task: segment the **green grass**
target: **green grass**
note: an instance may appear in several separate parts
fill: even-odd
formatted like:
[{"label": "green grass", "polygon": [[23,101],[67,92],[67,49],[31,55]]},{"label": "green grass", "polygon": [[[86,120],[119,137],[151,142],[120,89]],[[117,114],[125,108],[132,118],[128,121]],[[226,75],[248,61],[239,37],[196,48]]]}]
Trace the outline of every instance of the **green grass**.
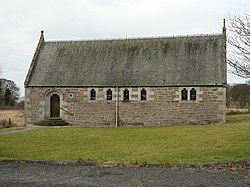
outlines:
[{"label": "green grass", "polygon": [[234,124],[242,123],[247,122],[245,123],[250,123],[250,114],[238,114],[236,115],[228,115],[226,120],[228,124],[229,122],[229,124],[236,123]]},{"label": "green grass", "polygon": [[226,125],[208,125],[186,126],[154,127],[113,128],[99,128],[77,127],[45,128],[5,135],[0,135],[0,159],[29,160],[76,160],[80,159],[85,160],[89,159],[101,162],[138,163],[146,162],[151,163],[199,163],[250,159],[250,115],[236,115],[228,116]]}]

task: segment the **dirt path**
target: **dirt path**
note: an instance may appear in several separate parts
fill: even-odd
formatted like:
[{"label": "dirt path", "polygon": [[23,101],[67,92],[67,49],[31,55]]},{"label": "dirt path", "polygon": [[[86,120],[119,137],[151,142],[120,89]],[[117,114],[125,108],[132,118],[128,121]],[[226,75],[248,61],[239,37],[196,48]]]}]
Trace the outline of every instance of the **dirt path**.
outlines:
[{"label": "dirt path", "polygon": [[181,169],[159,168],[127,168],[122,167],[100,168],[95,166],[73,165],[54,165],[39,163],[16,163],[14,162],[8,163],[0,163],[0,186],[76,186],[117,186],[121,187],[130,186],[198,186],[221,186],[225,187],[234,186],[239,186],[241,187],[250,186],[250,174],[249,170],[234,170],[234,172],[227,170],[205,170],[197,169],[193,170]]},{"label": "dirt path", "polygon": [[23,132],[36,129],[37,128],[46,128],[42,126],[27,125],[26,127],[15,129],[7,131],[1,132],[0,131],[0,135],[11,134],[16,133]]}]

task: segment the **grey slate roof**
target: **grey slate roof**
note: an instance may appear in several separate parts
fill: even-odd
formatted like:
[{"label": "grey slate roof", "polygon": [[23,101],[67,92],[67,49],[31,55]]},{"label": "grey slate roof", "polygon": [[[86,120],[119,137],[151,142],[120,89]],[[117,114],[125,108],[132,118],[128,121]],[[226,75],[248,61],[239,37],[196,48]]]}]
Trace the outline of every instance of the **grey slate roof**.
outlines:
[{"label": "grey slate roof", "polygon": [[161,86],[194,85],[221,85],[226,83],[226,61],[223,55],[225,55],[225,40],[222,34],[216,35],[206,35],[177,37],[130,39],[104,40],[80,41],[43,41],[43,34],[42,36],[25,82],[25,86]]}]

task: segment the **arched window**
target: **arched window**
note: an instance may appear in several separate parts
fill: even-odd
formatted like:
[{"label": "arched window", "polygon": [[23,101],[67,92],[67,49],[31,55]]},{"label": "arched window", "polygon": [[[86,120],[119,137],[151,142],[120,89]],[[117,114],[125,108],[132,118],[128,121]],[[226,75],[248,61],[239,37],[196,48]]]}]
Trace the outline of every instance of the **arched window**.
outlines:
[{"label": "arched window", "polygon": [[187,100],[188,98],[187,93],[188,95],[188,91],[184,88],[183,90],[182,88],[181,95],[182,100]]},{"label": "arched window", "polygon": [[190,100],[196,100],[196,91],[193,87],[190,91]]},{"label": "arched window", "polygon": [[112,100],[112,91],[113,90],[109,89],[107,91],[107,100]]},{"label": "arched window", "polygon": [[143,88],[141,91],[141,100],[146,100],[147,98],[147,91]]},{"label": "arched window", "polygon": [[93,89],[91,89],[90,94],[90,100],[96,100],[96,91]]},{"label": "arched window", "polygon": [[124,101],[128,101],[129,99],[129,90],[127,89],[125,89],[123,93],[124,99]]}]

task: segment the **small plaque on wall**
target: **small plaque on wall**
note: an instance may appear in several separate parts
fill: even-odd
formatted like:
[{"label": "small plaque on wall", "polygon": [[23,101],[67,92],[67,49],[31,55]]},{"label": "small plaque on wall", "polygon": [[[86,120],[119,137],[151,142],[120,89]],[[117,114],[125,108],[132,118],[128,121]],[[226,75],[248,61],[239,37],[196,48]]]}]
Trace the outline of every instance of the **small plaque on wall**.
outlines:
[{"label": "small plaque on wall", "polygon": [[71,101],[75,101],[75,93],[71,92],[69,92],[68,95],[68,100]]}]

